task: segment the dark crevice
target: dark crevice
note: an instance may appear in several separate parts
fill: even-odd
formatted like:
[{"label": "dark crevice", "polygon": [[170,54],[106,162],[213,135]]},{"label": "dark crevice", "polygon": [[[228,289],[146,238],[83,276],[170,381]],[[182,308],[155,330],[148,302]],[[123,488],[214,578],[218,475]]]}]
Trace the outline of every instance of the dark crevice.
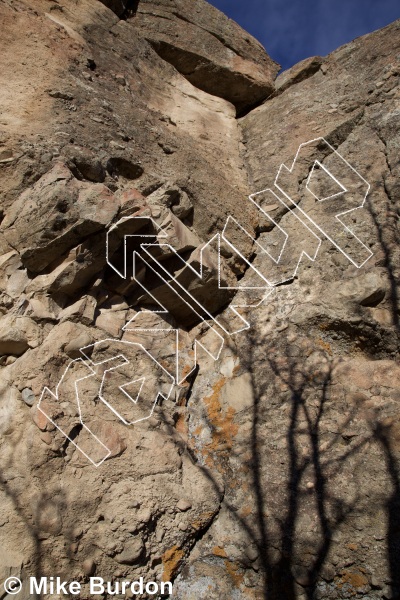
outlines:
[{"label": "dark crevice", "polygon": [[65,455],[68,447],[78,436],[83,428],[83,426],[81,423],[77,423],[72,429],[69,434],[69,437],[65,439],[65,441],[62,447],[62,454]]},{"label": "dark crevice", "polygon": [[126,20],[135,16],[137,12],[140,0],[127,0],[124,12],[120,15],[121,20]]},{"label": "dark crevice", "polygon": [[[154,39],[151,34],[139,30],[144,39],[149,43],[160,58],[172,66],[196,88],[216,97],[222,98],[235,106],[237,118],[243,117],[263,103],[273,90],[269,89],[261,88],[259,83],[243,72],[233,72],[224,65],[215,63],[204,55],[184,48],[177,44],[171,43],[165,40]],[[245,59],[219,35],[197,24],[196,27],[203,30],[219,41],[222,45],[234,53],[238,57]],[[181,15],[174,13],[170,14],[183,21],[192,24],[192,22]],[[169,19],[169,16],[155,15],[159,18]],[[234,91],[237,86],[238,91]]]},{"label": "dark crevice", "polygon": [[186,404],[188,403],[192,395],[193,391],[193,387],[199,372],[200,368],[198,364],[196,364],[195,368],[192,372],[186,379],[186,380],[189,384],[189,388],[187,393],[186,394],[185,398]]},{"label": "dark crevice", "polygon": [[268,100],[273,98],[274,96],[274,92],[271,93],[273,94],[268,94],[265,96],[261,98],[253,104],[247,106],[241,110],[238,110],[237,113],[236,118],[238,119],[242,118],[246,116],[254,110],[266,103]]},{"label": "dark crevice", "polygon": [[333,146],[338,151],[339,147],[344,143],[354,130],[359,124],[364,115],[365,108],[363,106],[361,109],[357,109],[350,117],[350,118],[342,123],[328,134],[324,136],[327,142]]},{"label": "dark crevice", "polygon": [[[392,170],[391,163],[390,165],[387,148],[387,144],[384,138],[382,137],[380,132],[378,128],[375,128],[374,130],[376,134],[383,146],[383,152],[385,157],[386,165],[391,176],[392,174],[393,176]],[[393,200],[392,199],[387,191],[385,185],[385,190],[389,198],[389,199]]]},{"label": "dark crevice", "polygon": [[[278,88],[269,96],[261,103],[265,103],[281,95],[290,88],[300,83],[309,79],[319,72],[322,62],[316,61],[316,62],[303,71],[301,71],[285,84],[282,85],[282,87]],[[277,75],[276,79],[285,72],[289,71],[301,63],[297,63],[288,69],[280,71]]]}]

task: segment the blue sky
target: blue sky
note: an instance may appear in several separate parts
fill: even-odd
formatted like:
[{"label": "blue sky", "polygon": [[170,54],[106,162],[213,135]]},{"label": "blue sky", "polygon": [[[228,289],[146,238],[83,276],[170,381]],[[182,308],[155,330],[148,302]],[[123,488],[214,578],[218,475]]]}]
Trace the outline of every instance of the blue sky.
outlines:
[{"label": "blue sky", "polygon": [[287,69],[304,58],[315,55],[325,55],[342,45],[361,35],[379,29],[400,17],[400,0],[245,0],[208,0],[212,4],[236,21],[262,43],[271,57]]}]

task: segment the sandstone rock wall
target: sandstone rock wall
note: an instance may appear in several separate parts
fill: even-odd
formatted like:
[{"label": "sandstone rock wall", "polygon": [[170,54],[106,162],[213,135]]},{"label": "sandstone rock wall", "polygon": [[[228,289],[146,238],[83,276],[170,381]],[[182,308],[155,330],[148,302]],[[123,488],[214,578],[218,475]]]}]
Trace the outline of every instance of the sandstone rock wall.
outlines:
[{"label": "sandstone rock wall", "polygon": [[270,95],[274,89],[273,80],[279,69],[278,65],[269,58],[260,44],[236,24],[219,11],[211,6],[204,7],[204,1],[168,0],[155,2],[144,0],[138,3],[137,11],[131,20],[141,33],[151,44],[160,56],[170,63],[195,86],[215,96],[222,97],[234,104],[239,112],[247,110]]},{"label": "sandstone rock wall", "polygon": [[[275,78],[277,67],[255,40],[205,2],[82,2],[6,0],[0,3],[2,69],[0,135],[0,431],[0,580],[10,575],[55,575],[82,582],[82,598],[88,597],[88,577],[94,573],[111,580],[136,579],[174,581],[174,599],[289,598],[399,598],[399,434],[398,297],[399,99],[400,49],[399,22],[344,46],[326,58],[313,57]],[[366,194],[365,205],[336,221],[343,204],[360,207]],[[281,163],[293,171],[281,170],[278,189],[274,184]],[[336,168],[337,182],[323,177]],[[140,244],[144,239],[154,245],[146,252]],[[272,293],[261,276],[276,284]],[[279,254],[286,235],[286,254]]]}]

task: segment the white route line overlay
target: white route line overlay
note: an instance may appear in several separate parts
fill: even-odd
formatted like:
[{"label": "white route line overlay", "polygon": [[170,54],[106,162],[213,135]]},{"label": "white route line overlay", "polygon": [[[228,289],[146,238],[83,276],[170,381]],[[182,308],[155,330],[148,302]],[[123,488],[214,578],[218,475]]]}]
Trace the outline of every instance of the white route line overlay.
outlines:
[{"label": "white route line overlay", "polygon": [[83,423],[79,399],[79,393],[77,388],[77,384],[88,376],[81,378],[74,382],[76,398],[79,412],[79,420],[81,424],[98,443],[104,448],[107,453],[102,460],[96,463],[55,421],[51,418],[41,406],[44,395],[48,392],[55,400],[59,400],[59,388],[63,381],[65,376],[72,364],[80,362],[93,371],[91,376],[96,374],[96,372],[80,358],[78,358],[70,362],[66,368],[56,388],[55,393],[52,392],[49,388],[45,387],[42,392],[41,396],[37,405],[37,408],[70,442],[96,467],[100,466],[110,455],[112,451],[107,446]]},{"label": "white route line overlay", "polygon": [[[302,214],[307,219],[357,268],[361,268],[373,255],[373,253],[340,218],[346,214],[350,213],[363,207],[370,190],[371,186],[345,158],[322,137],[318,137],[305,143],[300,144],[290,169],[284,164],[280,165],[274,184],[284,196],[290,200]],[[349,232],[367,251],[369,255],[361,264],[357,264],[318,224],[297,204],[293,201],[291,197],[281,188],[277,182],[283,170],[292,173],[302,148],[316,142],[324,142],[330,149],[337,156],[357,175],[361,181],[365,183],[367,187],[363,197],[362,201],[358,206],[342,212],[338,213],[335,217],[341,224],[345,230]],[[307,180],[306,188],[318,201],[322,202],[340,195],[348,191],[327,168],[318,161],[314,161],[314,164]],[[317,164],[328,174],[343,191],[328,197],[320,199],[309,189],[309,185],[314,169]]]},{"label": "white route line overlay", "polygon": [[[108,338],[99,341],[80,349],[81,353],[94,367],[120,358],[126,361],[104,371],[98,395],[101,401],[126,425],[132,425],[151,417],[160,396],[167,401],[175,384],[180,386],[196,368],[198,346],[214,359],[218,361],[224,345],[224,338],[195,310],[194,305],[209,317],[225,334],[230,335],[249,329],[251,324],[235,309],[259,307],[271,294],[277,284],[271,284],[261,272],[224,236],[230,220],[246,234],[250,235],[234,217],[228,216],[222,234],[217,234],[200,249],[200,267],[198,271],[183,259],[175,249],[168,244],[140,243],[141,250],[168,276],[178,285],[193,302],[194,306],[185,300],[171,284],[155,270],[157,276],[200,318],[219,339],[220,343],[217,353],[213,353],[199,340],[194,340],[194,367],[180,380],[179,329],[172,328],[142,328],[128,327],[142,313],[165,314],[169,312],[136,277],[135,265],[137,255],[148,268],[154,270],[137,252],[133,252],[133,279],[154,301],[161,309],[142,309],[121,329],[125,331],[146,332],[164,331],[169,333],[175,332],[175,351],[176,363],[175,374],[171,375],[141,344]],[[308,220],[355,266],[360,269],[374,254],[339,217],[363,207],[371,186],[344,157],[339,154],[322,136],[300,144],[290,169],[281,163],[273,185],[295,206],[294,210],[269,187],[249,196],[250,201],[286,236],[277,260],[253,238],[253,242],[278,266],[290,236],[257,202],[256,197],[266,192],[272,193],[277,199],[318,241],[318,246],[313,256],[302,250],[294,272],[293,277],[297,272],[304,255],[314,263],[321,247],[322,241],[307,224]],[[360,206],[338,213],[335,217],[348,232],[368,251],[369,255],[361,264],[357,264],[279,185],[278,180],[283,169],[292,174],[302,148],[317,142],[322,142],[350,168],[367,187]],[[109,341],[135,345],[148,355],[172,381],[167,395],[158,392],[149,415],[131,422],[127,421],[102,395],[106,374],[111,371],[130,362],[122,353],[95,364],[84,351],[88,348]],[[215,319],[147,250],[153,246],[165,246],[199,277],[203,278],[204,252],[215,239],[218,243],[218,289],[255,290],[267,290],[266,294],[257,303],[231,304],[230,308],[243,323],[243,327],[231,332]],[[81,358],[70,361],[53,394],[47,386],[43,389],[37,408],[95,467],[99,467],[110,455],[112,451],[83,423],[78,386],[79,381],[95,376],[97,372]],[[75,380],[74,385],[79,414],[79,420],[83,428],[92,436],[105,451],[104,457],[96,463],[43,409],[41,403],[46,393],[50,394],[55,400],[59,400],[59,388],[72,365],[79,362],[90,370],[90,374]],[[149,216],[129,216],[122,219],[108,230],[106,238],[106,262],[123,279],[127,279],[127,237],[150,238],[169,238],[168,234]],[[247,265],[265,282],[265,286],[247,286],[240,284],[230,287],[221,285],[221,239],[244,260]],[[306,189],[320,202],[335,198],[348,191],[344,185],[321,163],[317,159],[311,168],[306,184]],[[121,226],[140,219],[154,226],[154,234],[127,234],[123,236],[124,261],[123,272],[119,271],[111,261],[109,249],[109,236]],[[316,166],[323,169],[342,190],[325,198],[318,198],[308,186]],[[146,378],[139,376],[118,388],[136,405]],[[142,382],[135,400],[124,388],[141,381]],[[298,211],[305,219],[299,218]],[[280,283],[290,280],[290,277]]]},{"label": "white route line overlay", "polygon": [[[109,338],[105,338],[90,345],[82,347],[79,351],[92,365],[97,367],[108,362],[121,358],[124,362],[104,371],[99,391],[98,398],[126,425],[133,425],[138,422],[149,419],[152,416],[159,397],[161,396],[164,400],[168,400],[175,384],[175,378],[146,350],[142,344]],[[116,342],[131,346],[138,347],[155,362],[171,381],[171,384],[167,394],[160,392],[156,395],[150,414],[146,417],[130,422],[123,418],[119,413],[102,395],[105,378],[107,373],[124,365],[129,364],[130,361],[121,353],[96,363],[91,360],[84,351],[97,345],[99,345],[104,342]],[[87,427],[83,421],[78,386],[79,382],[97,375],[97,371],[93,369],[91,365],[85,362],[82,358],[78,358],[71,361],[66,368],[58,384],[54,394],[47,386],[43,390],[37,406],[38,410],[44,414],[49,421],[96,467],[100,466],[110,455],[112,451]],[[49,393],[55,400],[59,401],[59,389],[68,371],[74,363],[81,363],[91,371],[91,374],[79,378],[74,381],[75,393],[75,399],[78,407],[79,415],[79,421],[82,426],[104,449],[107,453],[97,464],[45,411],[41,406],[42,400],[46,393]],[[141,390],[145,382],[146,377],[138,377],[121,386],[117,386],[135,405],[138,402]],[[131,384],[142,380],[142,384],[135,400],[130,395],[124,388]]]}]

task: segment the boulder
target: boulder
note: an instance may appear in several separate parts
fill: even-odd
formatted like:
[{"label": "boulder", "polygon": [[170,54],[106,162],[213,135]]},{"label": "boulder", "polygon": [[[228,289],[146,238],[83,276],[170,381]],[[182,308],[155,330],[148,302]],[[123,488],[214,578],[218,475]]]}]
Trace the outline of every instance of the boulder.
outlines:
[{"label": "boulder", "polygon": [[266,53],[263,47],[257,41],[221,12],[202,0],[141,0],[132,21],[142,35],[148,40],[159,55],[165,60],[169,62],[195,86],[209,93],[223,98],[234,104],[239,113],[247,110],[270,95],[274,88],[273,81],[280,67]]},{"label": "boulder", "polygon": [[37,273],[42,271],[52,262],[72,247],[88,236],[99,232],[112,221],[119,208],[119,203],[107,187],[101,184],[81,182],[76,179],[65,165],[58,163],[30,189],[26,190],[13,205],[1,225],[5,238],[20,254],[23,264],[30,270]]}]

